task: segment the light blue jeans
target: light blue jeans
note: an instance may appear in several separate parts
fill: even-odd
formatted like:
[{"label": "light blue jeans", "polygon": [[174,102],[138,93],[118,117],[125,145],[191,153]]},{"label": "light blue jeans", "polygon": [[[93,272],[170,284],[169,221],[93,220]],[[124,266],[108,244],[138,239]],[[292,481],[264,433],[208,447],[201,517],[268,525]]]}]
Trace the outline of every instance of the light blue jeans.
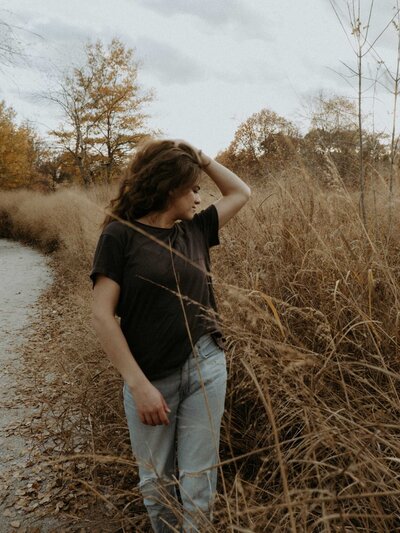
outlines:
[{"label": "light blue jeans", "polygon": [[[171,424],[154,426],[143,424],[138,416],[133,398],[127,385],[124,383],[124,404],[130,435],[133,453],[138,463],[140,481],[139,485],[154,532],[161,533],[172,531],[168,523],[184,533],[201,532],[212,520],[217,481],[217,464],[219,460],[219,445],[221,420],[224,410],[227,374],[225,355],[209,334],[201,337],[181,369],[165,378],[151,381],[153,385],[162,393],[171,411],[168,415]],[[177,501],[175,461],[177,463],[179,474],[179,492],[182,503],[183,511],[180,516]],[[174,504],[175,514],[171,509],[171,500]]]}]

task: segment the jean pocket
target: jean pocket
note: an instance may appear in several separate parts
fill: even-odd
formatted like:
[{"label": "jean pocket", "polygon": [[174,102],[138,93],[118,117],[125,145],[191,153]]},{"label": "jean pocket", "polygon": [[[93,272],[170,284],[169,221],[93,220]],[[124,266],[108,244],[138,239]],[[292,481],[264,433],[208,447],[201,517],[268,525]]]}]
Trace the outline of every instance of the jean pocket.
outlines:
[{"label": "jean pocket", "polygon": [[208,335],[203,336],[198,344],[198,353],[202,359],[207,359],[213,356],[220,354],[222,351],[215,341],[212,336],[208,334]]}]

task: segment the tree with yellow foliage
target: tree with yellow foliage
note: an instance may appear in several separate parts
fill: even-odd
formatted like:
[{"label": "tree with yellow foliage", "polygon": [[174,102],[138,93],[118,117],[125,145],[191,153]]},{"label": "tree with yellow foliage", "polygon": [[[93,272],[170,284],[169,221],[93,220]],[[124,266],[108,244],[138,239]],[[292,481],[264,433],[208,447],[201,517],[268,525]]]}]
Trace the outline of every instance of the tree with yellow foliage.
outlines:
[{"label": "tree with yellow foliage", "polygon": [[111,178],[119,171],[127,155],[144,136],[158,132],[151,131],[145,126],[148,115],[143,112],[143,105],[153,99],[153,92],[143,92],[137,80],[138,74],[138,64],[134,61],[133,50],[127,49],[120,40],[114,38],[106,49],[100,41],[86,46],[86,61],[83,66],[73,68],[72,73],[63,77],[58,92],[49,97],[60,106],[65,117],[62,128],[52,133],[61,149],[70,153],[74,160],[82,182],[86,187],[96,181],[110,182]]},{"label": "tree with yellow foliage", "polygon": [[233,140],[227,149],[218,156],[219,160],[233,170],[238,172],[244,170],[255,177],[261,177],[266,175],[270,172],[282,169],[285,165],[294,160],[300,137],[296,126],[270,109],[264,108],[253,114],[239,126],[235,133]]},{"label": "tree with yellow foliage", "polygon": [[36,165],[39,155],[39,138],[32,128],[27,124],[18,125],[16,122],[16,113],[11,107],[7,107],[4,101],[0,101],[0,188],[7,189],[17,188],[23,186],[30,186],[34,180],[37,174]]}]

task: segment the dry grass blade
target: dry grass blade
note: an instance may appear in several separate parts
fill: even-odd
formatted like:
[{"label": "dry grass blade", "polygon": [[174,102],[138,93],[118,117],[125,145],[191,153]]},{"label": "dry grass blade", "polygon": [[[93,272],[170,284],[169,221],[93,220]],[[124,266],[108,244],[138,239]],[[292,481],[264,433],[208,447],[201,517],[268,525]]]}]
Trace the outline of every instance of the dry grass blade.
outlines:
[{"label": "dry grass blade", "polygon": [[275,442],[275,447],[281,472],[283,486],[286,503],[290,517],[291,530],[295,533],[297,531],[289,489],[286,471],[286,465],[285,465],[281,449],[279,439],[275,418],[267,385],[265,383],[263,390],[261,387],[254,373],[254,371],[246,361],[242,361],[244,366],[254,382],[257,390],[263,403],[269,418],[271,424]]}]

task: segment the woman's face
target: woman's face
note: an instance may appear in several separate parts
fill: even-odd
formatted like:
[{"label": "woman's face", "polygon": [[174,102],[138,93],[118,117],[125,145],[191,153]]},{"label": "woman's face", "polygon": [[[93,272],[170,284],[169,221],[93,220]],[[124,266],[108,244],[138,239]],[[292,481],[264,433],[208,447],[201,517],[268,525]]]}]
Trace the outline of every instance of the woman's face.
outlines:
[{"label": "woman's face", "polygon": [[200,186],[196,183],[189,188],[183,190],[172,195],[170,201],[169,205],[169,209],[173,215],[175,220],[191,220],[196,212],[199,205],[201,201],[200,196]]}]

